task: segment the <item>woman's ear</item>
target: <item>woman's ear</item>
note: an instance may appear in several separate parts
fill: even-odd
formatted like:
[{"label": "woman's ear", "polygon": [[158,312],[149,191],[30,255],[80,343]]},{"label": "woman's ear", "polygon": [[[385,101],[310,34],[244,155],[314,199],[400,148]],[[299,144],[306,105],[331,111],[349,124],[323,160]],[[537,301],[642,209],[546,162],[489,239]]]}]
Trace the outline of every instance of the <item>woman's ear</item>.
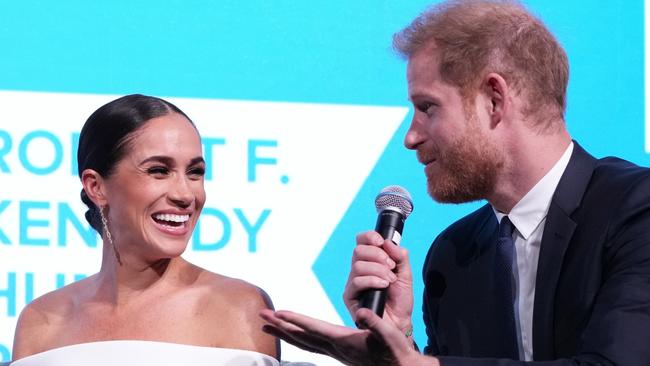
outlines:
[{"label": "woman's ear", "polygon": [[86,194],[93,202],[97,207],[102,207],[107,204],[106,193],[105,180],[99,173],[92,169],[85,169],[81,175],[81,182],[86,193]]}]

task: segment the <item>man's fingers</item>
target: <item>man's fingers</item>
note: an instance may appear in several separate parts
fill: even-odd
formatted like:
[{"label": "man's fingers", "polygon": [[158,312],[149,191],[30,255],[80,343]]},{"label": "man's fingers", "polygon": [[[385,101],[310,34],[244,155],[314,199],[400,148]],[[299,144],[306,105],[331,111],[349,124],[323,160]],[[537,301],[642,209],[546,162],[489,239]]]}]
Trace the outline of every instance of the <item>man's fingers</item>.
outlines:
[{"label": "man's fingers", "polygon": [[366,331],[333,324],[306,316],[288,311],[276,311],[276,316],[287,322],[292,324],[298,327],[310,335],[332,344],[337,341],[345,339],[349,342],[355,343],[362,342],[366,338],[360,334],[368,332]]},{"label": "man's fingers", "polygon": [[298,334],[304,332],[303,329],[289,322],[285,321],[279,317],[272,310],[268,309],[264,309],[260,312],[260,316],[268,323],[272,325],[277,328],[289,333],[293,333]]},{"label": "man's fingers", "polygon": [[262,327],[263,331],[271,335],[281,339],[288,343],[305,350],[310,352],[324,354],[328,354],[328,352],[320,347],[316,346],[312,346],[312,343],[318,343],[323,345],[324,341],[318,340],[315,342],[308,341],[303,337],[299,338],[299,339],[284,331],[270,324],[267,324]]},{"label": "man's fingers", "polygon": [[354,262],[351,269],[350,278],[353,278],[366,276],[377,277],[389,282],[393,282],[398,278],[389,267],[385,265],[372,262],[360,262]]},{"label": "man's fingers", "polygon": [[388,287],[390,283],[389,281],[373,276],[363,276],[361,277],[356,277],[350,280],[347,285],[345,291],[346,294],[350,294],[350,296],[355,298],[359,296],[361,292],[370,289],[384,289]]},{"label": "man's fingers", "polygon": [[394,260],[396,264],[395,268],[395,272],[399,273],[401,278],[412,280],[412,272],[409,259],[408,250],[395,244],[391,240],[386,240],[382,247],[383,249],[390,258]]},{"label": "man's fingers", "polygon": [[285,321],[276,315],[278,314],[268,309],[264,309],[260,312],[260,316],[269,324],[264,325],[262,330],[272,335],[280,338],[293,345],[311,352],[327,354],[331,354],[332,347],[330,343],[306,331],[299,326],[288,321]]},{"label": "man's fingers", "polygon": [[276,312],[275,316],[281,320],[290,324],[308,333],[318,336],[329,338],[336,336],[339,332],[345,332],[348,328],[332,324],[304,315],[285,310]]},{"label": "man's fingers", "polygon": [[394,353],[408,352],[410,348],[407,338],[396,326],[389,322],[382,319],[369,309],[361,308],[356,313],[357,317],[356,321],[361,324],[366,329],[370,330],[375,337],[392,349]]},{"label": "man's fingers", "polygon": [[384,240],[380,234],[375,231],[368,231],[357,234],[356,241],[357,245],[373,245],[378,247],[382,245],[383,241]]},{"label": "man's fingers", "polygon": [[352,262],[353,263],[361,261],[366,262],[375,262],[382,265],[386,265],[388,268],[393,269],[396,264],[394,260],[387,254],[381,246],[363,245],[358,245],[353,249]]},{"label": "man's fingers", "polygon": [[284,331],[296,336],[300,336],[304,334],[308,334],[314,337],[319,337],[323,339],[330,339],[356,331],[346,327],[333,324],[304,315],[284,310],[274,312],[268,309],[265,309],[260,312],[261,317],[270,324]]},{"label": "man's fingers", "polygon": [[369,334],[369,330],[361,330],[333,324],[303,315],[287,311],[277,311],[276,316],[304,330],[304,332],[314,337],[311,342],[321,342],[328,345],[319,347],[327,354],[339,360],[354,359],[358,354],[367,352],[367,343]]}]

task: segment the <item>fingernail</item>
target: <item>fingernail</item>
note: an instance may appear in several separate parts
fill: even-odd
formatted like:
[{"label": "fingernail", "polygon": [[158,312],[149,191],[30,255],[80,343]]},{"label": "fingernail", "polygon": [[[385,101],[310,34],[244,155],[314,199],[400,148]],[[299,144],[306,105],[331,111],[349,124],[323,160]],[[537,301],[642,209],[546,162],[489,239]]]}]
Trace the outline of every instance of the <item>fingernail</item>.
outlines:
[{"label": "fingernail", "polygon": [[368,328],[368,324],[366,320],[364,319],[358,319],[357,321],[357,325],[359,329],[366,329]]},{"label": "fingernail", "polygon": [[392,272],[389,272],[389,278],[391,283],[396,281],[397,280],[397,276]]}]

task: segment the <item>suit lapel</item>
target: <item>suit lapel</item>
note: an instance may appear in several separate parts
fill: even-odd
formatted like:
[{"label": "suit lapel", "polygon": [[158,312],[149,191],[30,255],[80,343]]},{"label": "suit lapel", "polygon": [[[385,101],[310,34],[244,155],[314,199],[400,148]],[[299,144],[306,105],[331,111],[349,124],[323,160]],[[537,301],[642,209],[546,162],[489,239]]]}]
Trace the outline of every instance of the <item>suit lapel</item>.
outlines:
[{"label": "suit lapel", "polygon": [[579,206],[593,172],[596,160],[584,150],[574,141],[574,149],[570,160],[553,196],[546,219],[541,245],[536,280],[533,321],[533,352],[535,361],[555,359],[554,342],[554,314],[555,292],[562,268],[563,259],[577,225],[572,218],[572,214]]},{"label": "suit lapel", "polygon": [[[494,250],[494,243],[496,243],[498,232],[498,221],[494,213],[494,211],[491,205],[487,204],[482,209],[480,221],[482,223],[474,240],[474,252],[472,257],[472,261],[476,259],[484,252],[488,250]],[[493,269],[490,267],[486,273],[491,273]]]},{"label": "suit lapel", "polygon": [[536,280],[533,319],[533,353],[535,360],[548,360],[553,359],[554,351],[553,333],[554,327],[554,309],[555,291],[559,276],[564,255],[577,225],[556,203],[552,202],[547,217],[541,245]]}]

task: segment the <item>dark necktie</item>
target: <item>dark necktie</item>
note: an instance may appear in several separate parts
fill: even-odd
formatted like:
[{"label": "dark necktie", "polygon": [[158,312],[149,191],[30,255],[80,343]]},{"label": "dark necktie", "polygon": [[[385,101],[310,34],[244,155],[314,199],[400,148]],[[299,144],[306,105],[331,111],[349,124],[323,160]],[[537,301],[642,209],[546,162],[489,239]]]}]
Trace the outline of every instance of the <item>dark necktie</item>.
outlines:
[{"label": "dark necktie", "polygon": [[512,238],[513,226],[508,216],[504,216],[499,225],[499,234],[496,247],[495,268],[495,283],[496,301],[498,312],[501,317],[501,323],[503,331],[502,336],[502,346],[503,356],[507,358],[516,359],[520,358],[517,344],[514,314],[513,273],[514,242]]}]

